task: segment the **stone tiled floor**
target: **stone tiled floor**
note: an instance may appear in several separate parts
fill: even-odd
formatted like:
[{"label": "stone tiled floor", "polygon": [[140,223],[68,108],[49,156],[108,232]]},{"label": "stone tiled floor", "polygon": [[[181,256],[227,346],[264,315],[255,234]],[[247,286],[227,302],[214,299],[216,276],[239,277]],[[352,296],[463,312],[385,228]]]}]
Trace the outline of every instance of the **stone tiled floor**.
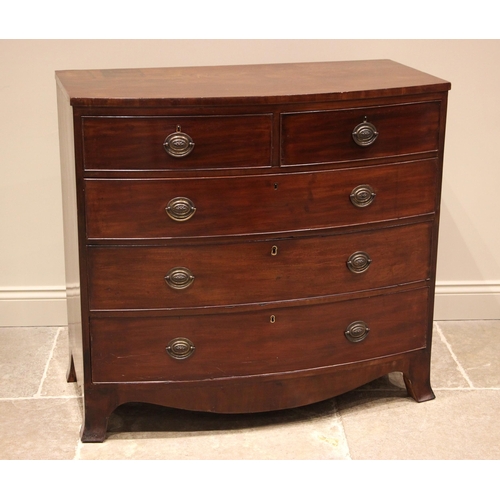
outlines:
[{"label": "stone tiled floor", "polygon": [[66,384],[67,337],[65,328],[0,328],[0,460],[50,459],[79,460],[113,459],[238,460],[267,459],[296,460],[469,459],[500,459],[500,355],[500,321],[478,321],[473,322],[439,322],[435,324],[433,355],[432,385],[436,395],[436,400],[419,404],[408,398],[400,374],[392,374],[348,394],[303,408],[248,416],[230,416],[187,412],[149,405],[131,404],[119,408],[110,418],[107,440],[101,444],[80,444],[81,400],[75,383]]}]

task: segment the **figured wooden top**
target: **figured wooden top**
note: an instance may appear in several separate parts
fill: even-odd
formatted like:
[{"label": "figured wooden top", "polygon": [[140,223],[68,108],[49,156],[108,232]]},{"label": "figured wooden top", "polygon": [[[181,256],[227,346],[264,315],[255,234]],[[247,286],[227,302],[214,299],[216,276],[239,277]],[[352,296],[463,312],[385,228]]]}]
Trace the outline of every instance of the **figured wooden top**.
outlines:
[{"label": "figured wooden top", "polygon": [[137,106],[231,104],[270,104],[274,103],[384,97],[446,91],[452,86],[446,81],[389,60],[358,61],[199,67],[87,70],[56,71],[56,79],[74,106]]}]

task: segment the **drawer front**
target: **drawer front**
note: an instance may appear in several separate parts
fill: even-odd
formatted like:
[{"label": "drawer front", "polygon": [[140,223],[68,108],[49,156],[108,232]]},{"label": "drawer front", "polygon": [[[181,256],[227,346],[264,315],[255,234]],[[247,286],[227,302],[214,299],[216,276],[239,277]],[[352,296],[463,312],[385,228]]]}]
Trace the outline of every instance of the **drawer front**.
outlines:
[{"label": "drawer front", "polygon": [[374,231],[368,231],[337,236],[275,240],[226,244],[173,246],[165,247],[115,247],[95,246],[89,247],[89,292],[91,309],[150,309],[183,308],[255,303],[321,296],[382,287],[429,279],[432,223],[422,223]]},{"label": "drawer front", "polygon": [[435,159],[380,167],[348,169],[324,172],[223,178],[160,180],[88,179],[85,186],[87,222],[87,238],[94,239],[172,238],[283,232],[354,225],[434,212],[434,203],[437,165]]},{"label": "drawer front", "polygon": [[[83,117],[83,130],[84,168],[88,170],[101,169],[147,170],[152,169],[181,170],[185,169],[208,168],[212,169],[234,167],[269,166],[271,162],[272,122],[272,115],[224,116],[139,117]],[[176,142],[171,134],[178,135],[179,133],[186,134],[194,144],[193,150],[184,149],[184,135],[177,143],[179,147],[175,146]],[[179,156],[172,156],[163,144],[170,135],[169,150]]]},{"label": "drawer front", "polygon": [[[91,320],[92,378],[94,382],[124,382],[166,380],[191,380],[267,374],[322,367],[359,361],[425,347],[426,342],[428,289],[424,288],[416,290],[332,304],[215,315],[162,318],[98,318]],[[357,335],[349,340],[346,331]],[[176,353],[181,359],[174,358],[167,352]]]},{"label": "drawer front", "polygon": [[[282,165],[317,164],[323,163],[362,160],[415,153],[437,152],[439,143],[439,131],[440,101],[399,105],[361,108],[342,110],[282,114]],[[352,134],[356,127],[364,123],[365,117],[368,123],[374,126],[378,134],[372,145],[360,146],[354,140]]]}]

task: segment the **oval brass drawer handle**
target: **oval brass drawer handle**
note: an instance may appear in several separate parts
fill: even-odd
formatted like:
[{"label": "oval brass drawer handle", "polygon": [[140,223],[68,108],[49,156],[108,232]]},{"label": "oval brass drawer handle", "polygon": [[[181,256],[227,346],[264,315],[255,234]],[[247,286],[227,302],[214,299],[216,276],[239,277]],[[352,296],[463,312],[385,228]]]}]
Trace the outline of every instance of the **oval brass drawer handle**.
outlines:
[{"label": "oval brass drawer handle", "polygon": [[196,213],[196,208],[193,202],[189,198],[183,197],[176,197],[170,200],[165,210],[169,217],[174,221],[181,222],[189,220]]},{"label": "oval brass drawer handle", "polygon": [[189,357],[194,353],[195,347],[193,343],[187,338],[178,337],[171,340],[166,348],[167,353],[174,359],[185,359]]},{"label": "oval brass drawer handle", "polygon": [[379,134],[375,126],[367,121],[367,117],[365,115],[364,121],[356,126],[353,130],[352,135],[354,142],[360,146],[365,147],[373,144],[376,140]]},{"label": "oval brass drawer handle", "polygon": [[163,145],[167,153],[172,156],[177,158],[184,157],[190,154],[194,148],[195,144],[190,136],[186,134],[181,131],[181,126],[177,124],[176,131],[168,136],[167,137],[164,142]]},{"label": "oval brass drawer handle", "polygon": [[355,321],[348,325],[348,326],[345,332],[344,332],[346,337],[350,342],[355,343],[360,342],[367,337],[370,330],[367,324],[363,321]]},{"label": "oval brass drawer handle", "polygon": [[354,273],[359,274],[367,271],[372,262],[370,256],[366,252],[358,251],[350,255],[346,263],[349,270]]},{"label": "oval brass drawer handle", "polygon": [[189,287],[193,282],[195,278],[189,269],[182,267],[176,267],[171,269],[165,277],[165,280],[168,285],[169,286],[174,289],[185,289]]},{"label": "oval brass drawer handle", "polygon": [[376,194],[371,186],[367,184],[359,185],[352,190],[350,196],[350,200],[353,205],[357,207],[363,208],[368,206],[374,201]]}]

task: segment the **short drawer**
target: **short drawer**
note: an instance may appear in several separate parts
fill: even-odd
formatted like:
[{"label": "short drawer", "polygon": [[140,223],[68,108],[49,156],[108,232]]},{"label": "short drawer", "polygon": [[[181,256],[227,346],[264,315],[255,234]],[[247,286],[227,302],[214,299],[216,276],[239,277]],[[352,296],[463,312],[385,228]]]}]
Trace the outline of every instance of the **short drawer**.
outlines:
[{"label": "short drawer", "polygon": [[265,115],[223,116],[136,117],[82,117],[84,166],[86,170],[102,169],[117,170],[153,170],[158,169],[175,170],[205,168],[231,168],[261,166],[269,166],[271,162],[272,124],[272,114]]},{"label": "short drawer", "polygon": [[277,233],[355,225],[407,217],[434,212],[437,165],[436,159],[384,166],[336,170],[310,173],[163,180],[99,179],[88,179],[85,183],[87,238],[94,239],[181,238],[233,235]]},{"label": "short drawer", "polygon": [[303,238],[202,245],[177,245],[161,247],[119,247],[95,246],[89,247],[89,288],[90,306],[92,310],[189,308],[258,303],[337,294],[372,289],[429,279],[432,223],[421,223],[375,231],[366,231],[337,236]]},{"label": "short drawer", "polygon": [[[403,155],[415,153],[437,152],[439,143],[440,101],[421,103],[312,112],[288,113],[281,116],[282,126],[281,162],[283,166],[292,165],[332,163]],[[358,145],[353,138],[353,132],[359,128],[356,137],[367,142],[363,145]],[[374,142],[368,143],[375,138]]]},{"label": "short drawer", "polygon": [[173,381],[207,379],[257,375],[311,369],[371,359],[425,347],[428,318],[427,308],[428,288],[349,301],[305,307],[295,307],[218,315],[137,318],[93,318],[90,325],[92,369],[92,381],[97,382]]}]

